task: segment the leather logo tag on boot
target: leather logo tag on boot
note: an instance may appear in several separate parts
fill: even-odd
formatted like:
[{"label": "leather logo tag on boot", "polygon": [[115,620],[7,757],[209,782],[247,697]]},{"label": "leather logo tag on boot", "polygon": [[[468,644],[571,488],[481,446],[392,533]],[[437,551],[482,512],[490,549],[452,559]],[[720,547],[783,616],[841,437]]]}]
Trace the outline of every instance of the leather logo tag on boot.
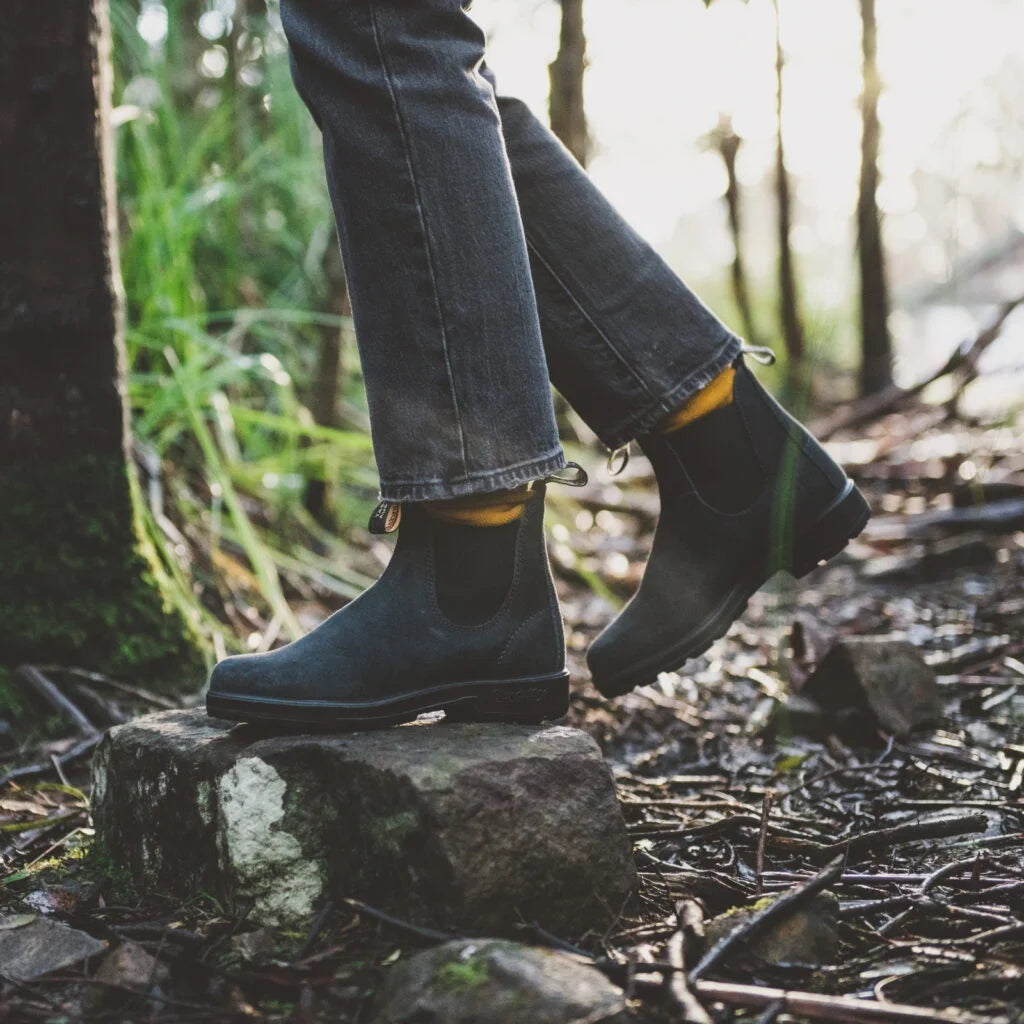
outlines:
[{"label": "leather logo tag on boot", "polygon": [[400,524],[402,511],[402,506],[398,503],[384,501],[379,504],[372,513],[368,525],[369,532],[373,534],[385,534],[394,532]]}]

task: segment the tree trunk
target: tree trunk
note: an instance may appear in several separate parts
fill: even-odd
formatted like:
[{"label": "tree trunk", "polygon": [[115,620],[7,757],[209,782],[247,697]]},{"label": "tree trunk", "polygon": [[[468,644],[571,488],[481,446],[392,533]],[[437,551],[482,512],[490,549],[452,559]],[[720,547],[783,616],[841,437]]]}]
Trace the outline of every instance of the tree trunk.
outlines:
[{"label": "tree trunk", "polygon": [[800,312],[794,260],[790,240],[792,204],[788,174],[786,167],[782,125],[783,101],[784,56],[781,39],[781,20],[778,0],[773,0],[776,19],[777,138],[776,159],[776,191],[778,222],[780,317],[787,357],[790,382],[798,384],[802,377],[805,342]]},{"label": "tree trunk", "polygon": [[590,145],[584,102],[584,75],[587,63],[583,15],[583,0],[561,0],[561,21],[559,49],[555,59],[549,66],[550,94],[549,99],[549,117],[552,130],[582,165],[586,167]]},{"label": "tree trunk", "polygon": [[[326,325],[321,328],[316,368],[310,400],[310,412],[318,425],[336,428],[341,425],[338,409],[338,399],[342,388],[343,350],[343,329]],[[340,316],[351,316],[351,308],[345,273],[337,240],[332,233],[332,241],[328,245],[324,257],[325,277],[333,311]],[[312,478],[307,480],[304,492],[304,506],[323,525],[332,526],[334,517],[330,502],[330,481],[324,478]]]},{"label": "tree trunk", "polygon": [[75,0],[53,5],[26,0],[5,0],[5,31],[0,40],[0,121],[6,184],[0,195],[0,492],[3,496],[0,553],[0,664],[58,662],[144,676],[146,684],[197,683],[203,670],[194,636],[182,612],[170,602],[162,571],[139,531],[134,481],[129,471],[124,386],[121,289],[117,258],[110,109],[109,28],[105,0]]},{"label": "tree trunk", "polygon": [[879,181],[878,160],[880,133],[878,110],[881,85],[877,67],[875,0],[860,0],[863,64],[861,171],[857,215],[862,353],[860,389],[862,395],[874,394],[891,385],[891,343],[888,327],[889,302],[877,191]]},{"label": "tree trunk", "polygon": [[734,296],[748,342],[752,345],[762,344],[754,319],[749,294],[742,241],[741,194],[736,172],[736,162],[741,140],[733,129],[731,118],[723,113],[719,120],[719,125],[712,135],[713,143],[723,162],[727,173],[727,189],[725,195],[731,236],[734,248],[734,257],[731,267],[731,280]]}]

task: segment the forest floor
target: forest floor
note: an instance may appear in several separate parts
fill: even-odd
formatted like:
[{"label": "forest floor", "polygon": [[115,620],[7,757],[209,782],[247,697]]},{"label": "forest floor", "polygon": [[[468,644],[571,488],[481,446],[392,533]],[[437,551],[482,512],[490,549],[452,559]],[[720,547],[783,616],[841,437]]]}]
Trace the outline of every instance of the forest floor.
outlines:
[{"label": "forest floor", "polygon": [[[882,419],[836,450],[871,501],[876,517],[843,555],[798,584],[777,580],[752,600],[745,616],[703,657],[616,702],[605,702],[587,682],[581,651],[638,579],[657,506],[640,459],[620,478],[593,482],[572,517],[553,532],[552,549],[567,626],[574,695],[569,721],[595,736],[613,768],[641,879],[640,892],[606,933],[556,937],[527,930],[522,938],[583,949],[626,989],[638,1021],[682,1020],[686,994],[663,965],[691,961],[699,921],[793,887],[799,891],[823,868],[837,898],[837,946],[820,966],[768,963],[747,948],[731,949],[689,978],[714,1020],[850,1019],[832,997],[859,996],[882,1008],[863,1019],[899,1019],[898,1007],[955,1008],[983,1021],[1024,1022],[1024,463],[1018,431],[941,423],[933,410]],[[203,895],[186,905],[134,891],[90,846],[85,758],[66,758],[58,772],[9,779],[0,790],[0,911],[8,929],[45,914],[112,944],[130,942],[152,955],[141,980],[130,964],[100,980],[82,966],[22,984],[0,980],[0,1020],[370,1021],[374,993],[389,965],[430,942],[413,929],[350,906],[331,906],[300,932],[269,932],[229,916]],[[786,704],[837,635],[905,635],[937,673],[943,709],[939,726],[896,740],[863,719],[827,723]],[[7,767],[53,757],[77,745],[71,738],[9,753]],[[823,997],[779,1003],[777,989]]]}]

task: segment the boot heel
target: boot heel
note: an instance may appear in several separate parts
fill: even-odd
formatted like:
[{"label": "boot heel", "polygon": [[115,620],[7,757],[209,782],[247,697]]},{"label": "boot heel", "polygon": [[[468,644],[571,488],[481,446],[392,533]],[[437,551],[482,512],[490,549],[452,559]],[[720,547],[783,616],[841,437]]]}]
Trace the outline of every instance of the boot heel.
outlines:
[{"label": "boot heel", "polygon": [[792,576],[799,579],[807,575],[821,563],[832,558],[845,548],[849,541],[861,533],[870,517],[869,506],[860,492],[850,480],[847,488],[831,507],[796,543],[793,554]]},{"label": "boot heel", "polygon": [[461,698],[445,708],[446,720],[460,722],[496,721],[534,724],[563,717],[567,712],[569,703],[568,671],[564,671],[553,676],[518,680],[501,683],[483,684],[475,695]]}]

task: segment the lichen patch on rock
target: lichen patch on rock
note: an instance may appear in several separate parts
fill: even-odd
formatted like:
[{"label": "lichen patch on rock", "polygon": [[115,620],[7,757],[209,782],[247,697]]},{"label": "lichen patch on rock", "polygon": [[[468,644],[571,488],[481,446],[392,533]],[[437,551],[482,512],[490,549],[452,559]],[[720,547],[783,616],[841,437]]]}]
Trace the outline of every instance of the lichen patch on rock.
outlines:
[{"label": "lichen patch on rock", "polygon": [[264,921],[281,924],[303,919],[310,914],[323,889],[323,870],[320,864],[306,855],[297,839],[284,828],[286,782],[275,769],[259,757],[246,757],[240,759],[222,778],[218,787],[218,802],[221,831],[229,859],[241,889],[256,901],[256,909]]}]

